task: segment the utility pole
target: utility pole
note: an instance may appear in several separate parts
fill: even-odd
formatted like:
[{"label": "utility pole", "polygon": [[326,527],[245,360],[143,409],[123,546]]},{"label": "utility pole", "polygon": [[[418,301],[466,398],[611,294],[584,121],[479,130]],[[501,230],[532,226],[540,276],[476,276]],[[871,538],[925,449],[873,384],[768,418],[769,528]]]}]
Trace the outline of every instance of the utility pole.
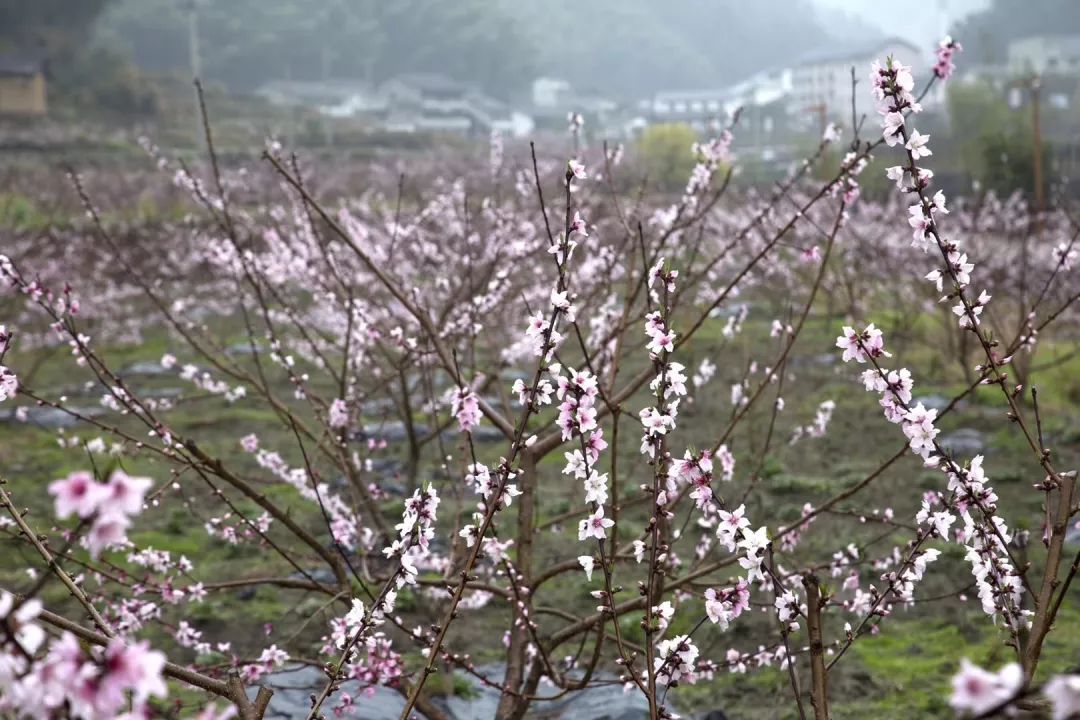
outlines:
[{"label": "utility pole", "polygon": [[[188,15],[188,36],[190,69],[193,83],[201,80],[201,60],[198,18],[198,0],[186,0],[185,4]],[[195,146],[200,147],[203,143],[203,126],[198,89],[194,91]]]},{"label": "utility pole", "polygon": [[1039,75],[1033,75],[1030,81],[1030,86],[1032,97],[1034,155],[1033,160],[1035,228],[1037,234],[1041,228],[1041,217],[1044,210],[1044,202],[1042,137],[1041,126],[1040,100],[1041,81]]},{"label": "utility pole", "polygon": [[823,100],[819,101],[804,108],[804,111],[816,114],[818,121],[820,134],[823,135],[828,125],[828,108],[826,104]]}]

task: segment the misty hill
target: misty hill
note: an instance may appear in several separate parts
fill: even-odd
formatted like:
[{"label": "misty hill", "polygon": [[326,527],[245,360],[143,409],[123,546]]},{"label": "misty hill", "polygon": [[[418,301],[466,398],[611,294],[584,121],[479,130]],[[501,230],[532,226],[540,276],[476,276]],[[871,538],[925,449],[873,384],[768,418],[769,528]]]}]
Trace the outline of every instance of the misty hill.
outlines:
[{"label": "misty hill", "polygon": [[[401,73],[436,71],[483,87],[503,99],[522,93],[537,75],[561,76],[582,89],[630,99],[662,89],[713,86],[729,83],[763,68],[790,61],[823,43],[834,42],[808,0],[672,0],[662,3],[651,0],[548,0],[539,3],[516,0],[393,0],[196,0],[203,75],[237,90],[249,90],[275,79],[310,80],[342,76],[379,82]],[[140,67],[154,71],[187,71],[189,63],[189,9],[192,0],[113,0],[96,27],[99,41],[126,50]]]},{"label": "misty hill", "polygon": [[1071,0],[994,0],[986,10],[972,14],[955,24],[951,34],[963,42],[968,62],[987,63],[1003,63],[1006,59],[1009,41],[1036,34],[1057,34],[1080,33],[1080,2]]}]

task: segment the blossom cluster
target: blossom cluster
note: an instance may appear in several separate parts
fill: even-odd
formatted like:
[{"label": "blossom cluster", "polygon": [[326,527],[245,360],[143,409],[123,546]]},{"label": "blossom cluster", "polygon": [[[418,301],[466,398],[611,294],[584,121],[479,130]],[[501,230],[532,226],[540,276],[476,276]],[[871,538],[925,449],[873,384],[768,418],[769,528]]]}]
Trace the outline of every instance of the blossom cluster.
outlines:
[{"label": "blossom cluster", "polygon": [[[14,397],[18,389],[18,380],[16,374],[10,369],[2,364],[5,354],[9,348],[12,337],[11,331],[4,325],[0,323],[0,402],[8,399]],[[2,259],[6,260],[2,255]]]},{"label": "blossom cluster", "polygon": [[[578,245],[577,238],[589,238],[588,224],[579,211],[575,211],[571,220],[568,233],[559,233],[554,239],[554,243],[549,246],[548,253],[554,256],[557,266],[561,267],[571,259]],[[573,321],[575,310],[569,306],[566,293],[554,288],[551,293],[551,301],[553,306],[569,310],[568,319]]]},{"label": "blossom cluster", "polygon": [[[964,530],[956,535],[956,541],[965,547],[967,559],[971,562],[978,593],[987,615],[1001,615],[1012,628],[1020,622],[1019,606],[1021,586],[1007,549],[1010,533],[1004,521],[996,513],[996,495],[989,486],[982,468],[982,456],[977,456],[964,468],[947,455],[938,444],[937,409],[927,409],[921,401],[912,405],[913,378],[907,369],[891,370],[880,367],[874,360],[875,367],[862,372],[862,381],[867,391],[878,392],[885,417],[889,422],[900,425],[908,441],[909,448],[929,466],[938,466],[948,479],[948,489],[952,495],[949,506],[958,510],[964,522]],[[887,356],[880,332],[870,332],[872,326],[862,333],[855,333],[848,327],[837,341],[837,346],[843,348],[845,361]],[[926,564],[938,558],[939,550],[917,550],[898,573],[887,576],[899,597],[910,601],[915,583],[922,579]],[[915,517],[920,526],[928,528],[928,535],[949,539],[949,529],[956,519],[948,509],[933,510],[930,498],[924,498],[923,507]]]},{"label": "blossom cluster", "polygon": [[704,594],[706,615],[711,622],[718,625],[721,630],[726,630],[732,621],[749,609],[750,592],[748,582],[741,577],[734,587],[717,589],[711,588],[706,589]]},{"label": "blossom cluster", "polygon": [[333,491],[328,483],[319,481],[311,476],[307,468],[294,468],[289,466],[279,453],[259,448],[258,438],[254,435],[248,435],[241,439],[240,444],[245,451],[253,454],[259,466],[269,471],[295,489],[304,498],[322,507],[330,518],[330,528],[335,541],[345,547],[354,547],[370,538],[371,532],[370,528],[361,529],[359,517],[345,498]]},{"label": "blossom cluster", "polygon": [[467,433],[480,424],[481,414],[478,396],[469,388],[462,387],[452,392],[450,401],[451,411],[458,423],[459,429],[462,433]]},{"label": "blossom cluster", "polygon": [[694,683],[697,678],[696,665],[700,653],[698,648],[687,635],[679,635],[660,641],[657,646],[657,654],[654,660],[654,669],[657,673],[657,681],[665,685],[675,685],[681,683]]},{"label": "blossom cluster", "polygon": [[[938,218],[949,213],[944,193],[939,189],[929,198],[928,191],[933,175],[932,171],[919,167],[917,160],[933,155],[928,145],[929,137],[907,126],[907,117],[921,111],[921,106],[912,94],[914,80],[911,69],[889,57],[884,67],[875,61],[871,76],[874,95],[882,118],[883,140],[891,147],[899,145],[905,148],[908,160],[906,164],[887,168],[886,174],[902,192],[912,194],[917,201],[908,208],[908,220],[913,232],[912,245],[926,251],[932,246],[939,248],[944,263],[943,267],[927,273],[926,277],[941,293],[946,277],[951,281],[951,289],[941,300],[959,299],[952,308],[961,328],[973,329],[980,324],[983,310],[992,297],[983,289],[974,300],[965,296],[974,266],[956,242],[942,238],[938,226]],[[939,61],[934,70],[946,78],[951,71],[953,54],[960,46],[947,39],[939,51]]]},{"label": "blossom cluster", "polygon": [[129,642],[120,637],[112,638],[105,647],[85,649],[74,635],[66,631],[51,641],[38,621],[42,608],[36,598],[20,603],[9,593],[0,591],[0,686],[0,713],[10,713],[18,717],[55,717],[65,706],[74,710],[77,717],[87,720],[134,720],[147,716],[147,702],[150,697],[166,697],[167,690],[162,674],[165,663],[164,654],[150,649],[147,642]]},{"label": "blossom cluster", "polygon": [[153,482],[148,478],[128,476],[123,470],[116,469],[110,475],[107,483],[98,482],[91,473],[84,471],[71,472],[66,478],[51,482],[47,490],[54,498],[55,512],[58,518],[65,519],[72,515],[89,524],[88,531],[81,541],[95,559],[104,550],[122,545],[127,541],[126,532],[131,523],[130,518],[142,512],[145,494]]},{"label": "blossom cluster", "polygon": [[831,400],[825,400],[820,403],[816,411],[813,422],[804,426],[797,426],[793,429],[789,444],[795,444],[804,436],[815,438],[824,437],[830,424],[835,407],[835,401]]},{"label": "blossom cluster", "polygon": [[[685,367],[679,363],[668,360],[675,347],[676,332],[669,327],[664,312],[657,310],[646,314],[645,333],[649,340],[646,347],[659,370],[649,385],[655,399],[654,404],[646,407],[640,411],[639,415],[644,431],[641,444],[641,452],[656,460],[663,437],[674,429],[681,398],[687,394]],[[654,301],[660,300],[659,292],[663,288],[665,299],[674,291],[678,271],[664,268],[665,260],[661,257],[650,270],[647,284]]]},{"label": "blossom cluster", "polygon": [[[1014,713],[1013,705],[1022,698],[1025,685],[1022,667],[1016,663],[1008,663],[995,672],[988,671],[963,658],[959,672],[953,676],[950,704],[958,713],[968,713],[973,716],[980,716],[993,712],[1008,716]],[[1080,714],[1080,674],[1052,676],[1042,687],[1042,695],[1050,702],[1052,720],[1069,720]]]},{"label": "blossom cluster", "polygon": [[958,42],[947,36],[939,44],[935,52],[936,58],[933,70],[936,77],[943,80],[948,79],[952,75],[955,70],[955,65],[953,59],[956,54],[962,51],[962,45]]},{"label": "blossom cluster", "polygon": [[440,501],[437,492],[430,483],[424,490],[417,489],[406,501],[402,521],[395,526],[399,536],[388,546],[382,550],[386,557],[399,557],[402,571],[396,576],[396,583],[399,588],[406,584],[415,584],[418,571],[410,556],[415,552],[423,553],[427,549],[435,531],[434,525],[436,517],[436,511]]},{"label": "blossom cluster", "polygon": [[[561,431],[563,440],[569,440],[577,435],[584,435],[598,429],[596,401],[599,391],[597,379],[587,370],[578,371],[572,368],[566,368],[567,374],[562,373],[562,365],[553,362],[546,370],[556,381],[555,397],[559,401],[557,423]],[[550,383],[543,379],[539,390],[544,397],[549,394]]]},{"label": "blossom cluster", "polygon": [[691,150],[696,158],[697,162],[691,172],[689,180],[684,193],[684,198],[692,198],[704,190],[708,188],[714,175],[721,166],[730,163],[733,158],[731,147],[733,140],[732,132],[724,129],[718,137],[702,143],[694,143]]},{"label": "blossom cluster", "polygon": [[[477,509],[472,515],[473,523],[464,525],[458,533],[466,542],[467,547],[471,547],[480,540],[480,529],[486,511],[493,506],[497,509],[503,509],[510,506],[514,497],[520,496],[521,492],[515,483],[511,482],[516,476],[516,472],[506,469],[504,465],[497,467],[494,476],[488,467],[481,463],[471,463],[467,468],[464,482],[482,497]],[[501,484],[498,477],[501,473],[505,475]],[[496,498],[495,494],[501,485],[501,491]],[[484,541],[490,543],[492,539],[488,538]]]},{"label": "blossom cluster", "polygon": [[[390,684],[402,676],[404,670],[401,655],[392,649],[392,641],[381,632],[368,633],[366,628],[379,626],[385,622],[387,614],[393,612],[396,601],[396,591],[388,590],[374,607],[370,614],[366,613],[364,603],[354,597],[349,611],[343,616],[332,620],[330,624],[330,635],[323,638],[323,653],[328,654],[348,648],[345,664],[345,677],[359,681],[369,688],[378,685]],[[340,700],[348,704],[343,695]]]},{"label": "blossom cluster", "polygon": [[328,413],[328,423],[330,427],[336,430],[341,430],[347,427],[349,423],[349,409],[346,401],[340,398],[335,398],[330,405]]}]

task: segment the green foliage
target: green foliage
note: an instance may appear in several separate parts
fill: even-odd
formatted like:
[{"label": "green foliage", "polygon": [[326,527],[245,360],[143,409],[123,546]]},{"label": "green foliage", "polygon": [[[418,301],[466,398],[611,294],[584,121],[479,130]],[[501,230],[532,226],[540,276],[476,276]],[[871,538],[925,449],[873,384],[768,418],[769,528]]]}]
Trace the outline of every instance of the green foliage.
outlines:
[{"label": "green foliage", "polygon": [[[1014,128],[1012,131],[987,135],[982,140],[982,165],[983,169],[982,181],[985,188],[993,190],[1000,195],[1006,195],[1018,188],[1033,188],[1035,183],[1034,178],[1034,163],[1033,140],[1030,131]],[[1041,149],[1043,167],[1047,169],[1050,165],[1050,150],[1047,144],[1043,143]],[[1045,193],[1046,180],[1044,175],[1043,184]]]},{"label": "green foliage", "polygon": [[59,105],[69,112],[77,112],[82,117],[90,108],[97,114],[105,114],[117,118],[153,117],[158,113],[161,101],[155,89],[140,75],[132,64],[114,51],[98,47],[80,49],[69,61],[56,65],[52,75],[52,90],[53,106]]},{"label": "green foliage", "polygon": [[678,191],[685,183],[696,162],[692,147],[693,143],[697,141],[697,134],[689,125],[672,123],[652,125],[645,129],[638,142],[638,153],[645,170],[652,185],[666,191]]},{"label": "green foliage", "polygon": [[[1033,136],[1029,112],[1010,109],[999,90],[986,83],[950,85],[947,98],[948,109],[961,165],[969,170],[985,189],[994,191],[1000,195],[1007,195],[1018,188],[1031,192],[1034,184]],[[1044,169],[1050,167],[1050,149],[1044,142],[1042,149]]]},{"label": "green foliage", "polygon": [[94,21],[111,0],[36,0],[0,0],[0,52],[12,50],[42,50],[51,55],[62,54],[83,43]]},{"label": "green foliage", "polygon": [[31,199],[23,195],[14,193],[0,194],[0,228],[8,228],[18,230],[46,227],[50,219],[42,213]]},{"label": "green foliage", "polygon": [[791,475],[785,476],[781,475],[771,480],[767,486],[770,492],[776,495],[797,495],[801,497],[809,493],[826,492],[829,488],[829,483],[827,479],[818,476],[800,475]]},{"label": "green foliage", "polygon": [[470,679],[461,675],[446,673],[436,673],[429,678],[425,686],[428,692],[434,696],[453,696],[468,700],[479,698],[481,694]]},{"label": "green foliage", "polygon": [[875,681],[887,695],[903,697],[910,717],[940,717],[947,711],[948,682],[958,663],[958,653],[968,646],[968,640],[954,624],[925,624],[917,629],[910,628],[911,632],[899,632],[895,626],[880,635],[862,640],[854,645],[855,652]]}]

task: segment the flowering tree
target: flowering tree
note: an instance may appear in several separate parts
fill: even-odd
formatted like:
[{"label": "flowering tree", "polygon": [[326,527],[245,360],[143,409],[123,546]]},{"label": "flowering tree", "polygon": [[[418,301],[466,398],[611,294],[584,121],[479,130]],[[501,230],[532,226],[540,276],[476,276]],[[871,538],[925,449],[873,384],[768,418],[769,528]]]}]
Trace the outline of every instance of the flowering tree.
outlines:
[{"label": "flowering tree", "polygon": [[[575,691],[613,682],[642,697],[650,718],[674,717],[680,686],[769,666],[786,673],[798,715],[830,718],[829,675],[858,641],[889,628],[891,615],[921,601],[917,588],[951,543],[960,547],[972,577],[951,599],[972,588],[1018,660],[994,674],[965,663],[955,681],[954,708],[981,718],[1031,700],[1041,688],[1063,718],[1080,704],[1076,676],[1037,680],[1042,648],[1065,602],[1080,560],[1063,565],[1065,530],[1075,512],[1075,473],[1063,471],[1044,438],[1036,391],[1021,381],[1048,328],[1072,321],[1076,227],[1064,212],[1045,225],[1057,244],[1024,255],[1034,281],[1014,293],[1009,253],[998,250],[1020,227],[993,221],[1021,212],[1008,203],[987,211],[954,207],[931,184],[929,138],[913,128],[920,107],[910,70],[891,57],[870,74],[884,129],[875,141],[853,133],[836,175],[815,185],[810,171],[842,142],[839,127],[767,197],[733,197],[732,127],[693,148],[698,161],[681,196],[655,198],[629,189],[618,149],[579,146],[580,117],[570,117],[574,156],[509,166],[499,140],[486,167],[408,194],[403,178],[358,194],[329,182],[272,142],[258,171],[222,169],[206,122],[210,165],[203,174],[146,146],[163,171],[200,210],[165,229],[169,247],[144,245],[104,217],[84,176],[71,179],[89,220],[60,252],[17,239],[0,264],[12,321],[0,333],[1,395],[18,419],[48,407],[97,437],[61,436],[61,444],[84,455],[86,468],[43,485],[54,515],[24,511],[23,490],[0,484],[6,543],[33,551],[39,567],[0,594],[0,710],[16,717],[162,716],[170,684],[212,695],[173,708],[186,716],[260,718],[273,699],[272,674],[292,662],[320,667],[327,678],[312,691],[308,718],[347,713],[364,702],[341,689],[346,682],[393,688],[403,697],[402,716],[448,717],[430,693],[434,673],[452,670],[499,691],[498,718],[515,718]],[[785,396],[802,376],[798,344],[824,305],[845,310],[838,357],[866,368],[858,378],[898,431],[897,448],[863,476],[787,517],[767,503],[768,461],[825,440],[838,403],[810,390],[813,411],[787,422]],[[959,461],[940,438],[939,421],[982,386],[994,388],[1039,477],[1045,515],[1041,557],[1003,517],[984,456]],[[935,348],[964,366],[967,384],[939,409],[916,400],[915,372],[889,361],[905,351],[864,315],[872,287],[921,312],[944,294],[953,348]],[[211,637],[197,626],[198,607],[213,594],[260,586],[284,597],[320,597],[310,622],[266,628],[266,637]],[[154,523],[172,506],[203,527],[211,542],[259,565],[227,580],[202,574],[202,562],[136,542],[138,523]],[[111,358],[106,344],[165,332],[169,344],[158,365],[186,384],[179,398],[143,391]],[[902,157],[887,173],[910,205],[907,230],[896,231],[895,205],[860,201],[859,176],[878,151]],[[895,492],[919,506],[910,520],[882,504],[881,477],[911,454],[941,476],[922,496],[905,482]],[[57,348],[70,351],[71,373],[98,404],[83,408],[15,361]],[[259,408],[264,425],[223,439],[185,416],[196,401],[212,409]],[[462,617],[503,620],[502,669],[495,676],[474,660]],[[775,303],[764,351],[738,348],[752,304]],[[714,656],[701,640],[743,626],[755,641]],[[945,42],[930,82],[947,79],[958,44]],[[986,236],[965,249],[945,229],[950,212],[967,234]],[[404,443],[404,464],[387,476],[392,443]],[[68,597],[47,609],[42,597],[54,581]],[[96,270],[92,282],[80,282],[71,259]],[[710,334],[719,345],[714,358],[695,350]],[[1006,317],[992,312],[1004,293],[1016,307]],[[730,382],[729,397],[713,392],[721,377]],[[909,280],[927,281],[931,300]],[[975,251],[992,256],[983,273]]]}]

